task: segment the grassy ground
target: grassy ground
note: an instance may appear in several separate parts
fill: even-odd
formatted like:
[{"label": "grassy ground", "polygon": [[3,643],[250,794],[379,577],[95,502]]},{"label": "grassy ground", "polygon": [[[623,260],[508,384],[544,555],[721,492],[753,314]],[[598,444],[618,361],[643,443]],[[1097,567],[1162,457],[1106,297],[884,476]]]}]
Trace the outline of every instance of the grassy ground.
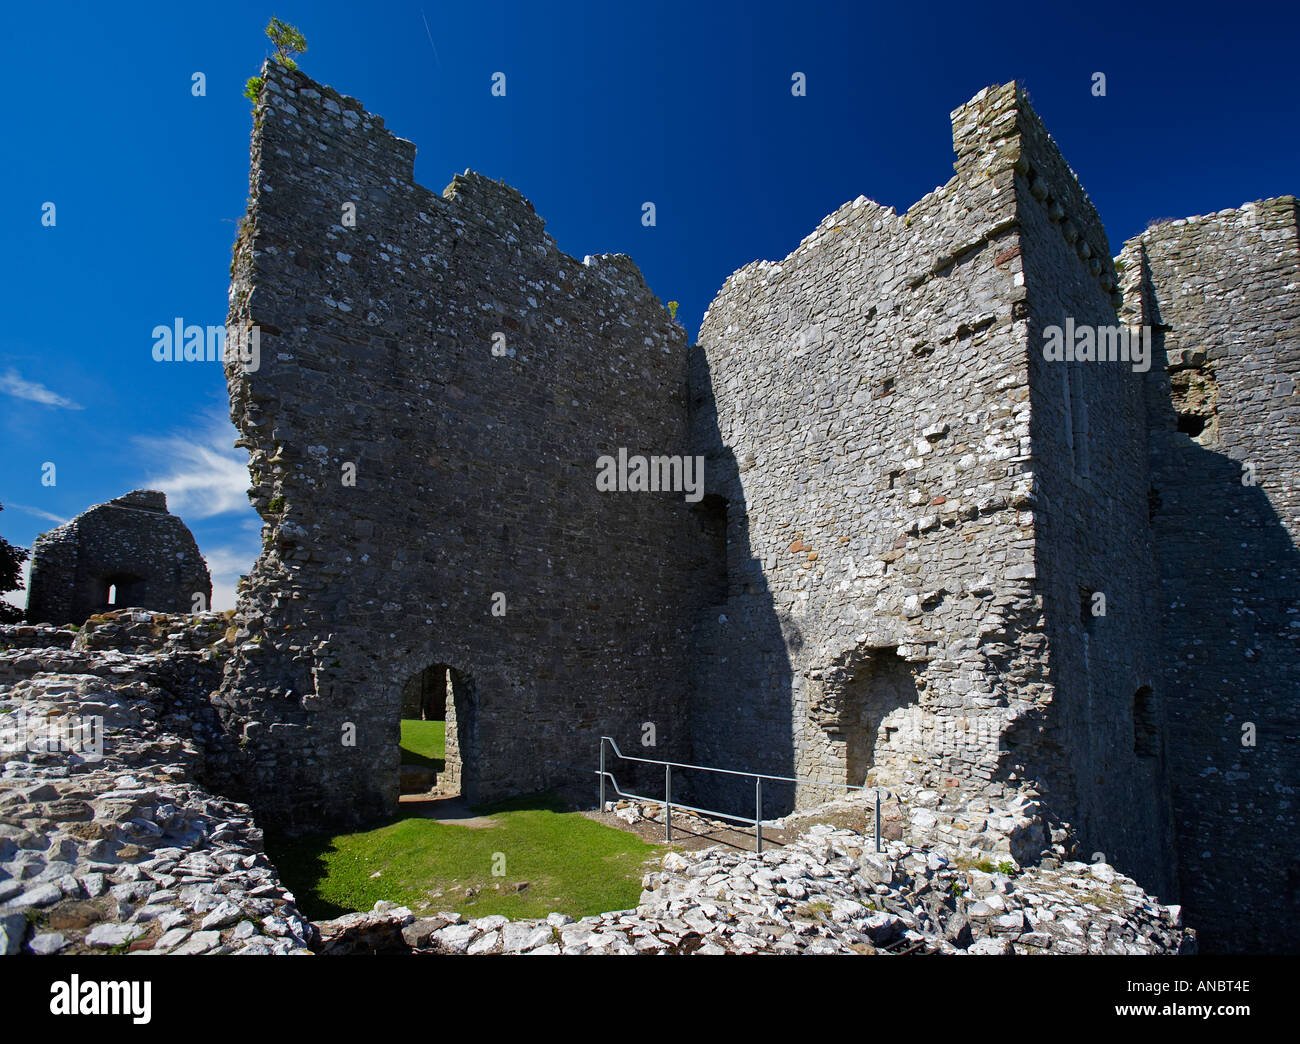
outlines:
[{"label": "grassy ground", "polygon": [[331,918],[348,912],[370,910],[378,899],[391,900],[408,906],[418,914],[451,909],[473,918],[497,913],[514,918],[539,917],[556,910],[576,917],[635,906],[641,893],[640,880],[651,858],[657,864],[661,851],[626,832],[606,827],[575,812],[564,812],[547,796],[515,800],[474,810],[497,821],[496,827],[471,828],[424,818],[402,818],[368,831],[343,835],[288,839],[267,838],[268,852],[304,912],[313,919]]},{"label": "grassy ground", "polygon": [[400,723],[401,727],[401,737],[402,763],[420,765],[441,772],[445,767],[445,721],[427,721],[411,719],[402,719]]}]

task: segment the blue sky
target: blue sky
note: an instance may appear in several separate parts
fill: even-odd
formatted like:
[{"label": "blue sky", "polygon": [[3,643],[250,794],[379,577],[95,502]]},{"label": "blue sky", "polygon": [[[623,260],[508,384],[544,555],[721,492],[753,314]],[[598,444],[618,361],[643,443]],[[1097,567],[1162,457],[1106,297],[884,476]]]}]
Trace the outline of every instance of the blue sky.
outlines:
[{"label": "blue sky", "polygon": [[[727,274],[753,259],[783,257],[830,211],[861,194],[901,210],[952,175],[949,112],[987,84],[1020,79],[1105,220],[1113,251],[1154,218],[1187,216],[1300,190],[1300,19],[1292,5],[1237,7],[1225,15],[1187,5],[1066,5],[711,2],[669,3],[277,3],[27,5],[6,13],[7,161],[0,165],[0,194],[9,238],[0,258],[5,320],[0,336],[0,533],[17,545],[94,504],[141,486],[161,487],[194,532],[214,574],[216,607],[232,607],[234,581],[257,554],[260,524],[246,501],[246,456],[234,449],[220,364],[159,364],[150,356],[156,324],[224,322],[231,245],[246,199],[250,112],[241,87],[269,50],[262,29],[273,14],[300,27],[309,42],[303,71],[362,102],[418,148],[416,178],[436,191],[467,166],[514,185],[531,199],[561,248],[572,254],[627,252],[692,334]],[[507,73],[507,97],[491,97],[491,76]],[[641,226],[642,202],[656,202],[657,226]],[[807,97],[790,95],[795,71],[807,76]],[[1105,98],[1090,91],[1097,70],[1107,75]],[[45,202],[56,204],[54,228],[40,223]],[[206,77],[206,96],[192,95],[193,73]],[[55,464],[56,484],[41,484],[45,463]]]}]

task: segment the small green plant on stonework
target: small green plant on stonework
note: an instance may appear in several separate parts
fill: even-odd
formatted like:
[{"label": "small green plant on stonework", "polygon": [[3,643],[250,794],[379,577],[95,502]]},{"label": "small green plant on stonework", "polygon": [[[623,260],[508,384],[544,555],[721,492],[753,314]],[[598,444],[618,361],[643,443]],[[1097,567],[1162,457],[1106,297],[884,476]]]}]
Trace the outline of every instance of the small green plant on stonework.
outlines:
[{"label": "small green plant on stonework", "polygon": [[283,511],[285,501],[283,495],[278,495],[271,498],[268,505],[269,511],[277,514]]},{"label": "small green plant on stonework", "polygon": [[[303,53],[307,50],[307,44],[303,35],[297,28],[273,16],[266,27],[265,34],[271,41],[275,48],[274,58],[283,66],[292,70],[297,70],[297,63],[294,56]],[[263,84],[263,77],[253,76],[246,82],[244,94],[256,107]]]},{"label": "small green plant on stonework", "polygon": [[997,864],[997,871],[1002,874],[1009,876],[1013,876],[1018,873],[1018,869],[1014,863],[1009,861],[1003,861]]},{"label": "small green plant on stonework", "polygon": [[957,881],[953,881],[950,886],[949,891],[955,897],[960,897],[965,894],[966,889],[964,885]]}]

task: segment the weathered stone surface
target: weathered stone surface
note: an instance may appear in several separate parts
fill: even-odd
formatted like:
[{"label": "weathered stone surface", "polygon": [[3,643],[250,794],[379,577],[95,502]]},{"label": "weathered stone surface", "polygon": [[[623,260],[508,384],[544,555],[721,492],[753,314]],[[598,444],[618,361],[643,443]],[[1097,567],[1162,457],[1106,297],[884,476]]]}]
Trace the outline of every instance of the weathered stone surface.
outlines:
[{"label": "weathered stone surface", "polygon": [[[41,925],[27,946],[34,953],[80,953],[157,944],[184,953],[216,951],[261,936],[256,924],[265,917],[279,928],[266,944],[266,952],[305,952],[314,930],[297,910],[262,850],[261,836],[247,807],[213,795],[197,782],[209,757],[220,758],[225,739],[204,699],[219,679],[224,616],[211,613],[182,618],[141,611],[113,613],[86,626],[71,647],[11,648],[0,640],[0,727],[8,729],[0,755],[0,865],[3,899],[6,930],[27,931],[29,916]],[[45,721],[82,721],[100,719],[96,743],[55,744],[29,742]],[[65,813],[79,806],[93,807],[94,820]]]},{"label": "weathered stone surface", "polygon": [[[416,922],[411,910],[381,901],[372,912],[349,914],[329,921],[317,922],[316,927],[320,938],[315,952],[326,955],[406,953],[415,944],[408,940],[407,932]],[[415,932],[413,937],[427,939],[430,932]]]},{"label": "weathered stone surface", "polygon": [[0,914],[0,955],[8,955],[18,953],[29,928],[29,923],[25,914],[17,912]]},{"label": "weathered stone surface", "polygon": [[[472,801],[541,789],[571,777],[561,765],[591,760],[601,733],[635,745],[644,720],[658,721],[660,750],[688,750],[685,717],[693,559],[705,553],[700,528],[680,494],[598,491],[597,457],[618,453],[687,454],[686,336],[626,256],[574,258],[561,253],[526,199],[513,189],[466,171],[438,195],[413,182],[414,145],[394,136],[356,101],[271,62],[265,69],[253,146],[250,207],[235,254],[229,324],[260,329],[260,367],[227,363],[232,416],[250,453],[251,499],[266,523],[264,549],[241,592],[239,636],[221,698],[229,728],[244,737],[247,760],[231,781],[245,781],[264,818],[307,824],[389,812],[398,796],[397,726],[404,684],[427,668],[448,665],[463,682],[456,707],[463,792]],[[339,731],[344,722],[356,722],[356,743],[340,758]],[[495,592],[503,595],[505,617],[492,613]],[[356,224],[342,223],[347,203],[355,204]],[[329,155],[328,170],[303,158]],[[574,715],[574,692],[587,710]]]}]

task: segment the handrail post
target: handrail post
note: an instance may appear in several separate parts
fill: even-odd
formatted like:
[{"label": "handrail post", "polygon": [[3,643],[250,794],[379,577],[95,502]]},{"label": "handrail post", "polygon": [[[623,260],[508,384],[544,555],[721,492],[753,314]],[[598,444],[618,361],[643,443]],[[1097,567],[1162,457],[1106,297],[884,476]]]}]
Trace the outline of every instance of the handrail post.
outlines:
[{"label": "handrail post", "polygon": [[605,740],[602,735],[600,740],[599,763],[599,800],[598,811],[603,814],[605,810],[605,785],[606,781],[605,772]]},{"label": "handrail post", "polygon": [[875,849],[876,853],[881,853],[881,824],[880,789],[877,787],[875,791]]},{"label": "handrail post", "polygon": [[761,826],[762,822],[761,818],[762,812],[762,780],[760,776],[755,776],[755,802],[756,852],[761,854],[762,850],[762,831]]},{"label": "handrail post", "polygon": [[666,842],[671,842],[671,765],[665,764],[665,838]]}]

